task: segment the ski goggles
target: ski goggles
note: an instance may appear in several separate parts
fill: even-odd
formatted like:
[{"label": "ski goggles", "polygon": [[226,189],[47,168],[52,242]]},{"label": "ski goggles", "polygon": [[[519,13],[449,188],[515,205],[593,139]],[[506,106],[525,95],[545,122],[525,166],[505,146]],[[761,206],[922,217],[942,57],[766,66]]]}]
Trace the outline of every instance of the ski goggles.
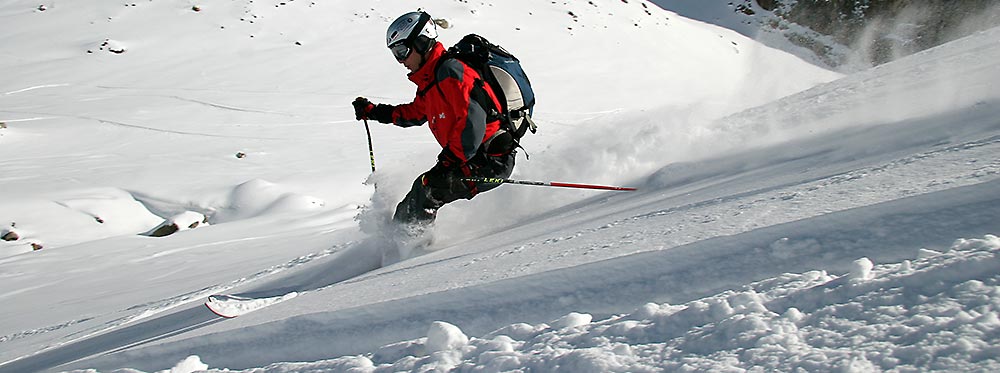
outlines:
[{"label": "ski goggles", "polygon": [[389,47],[390,50],[397,61],[401,62],[405,60],[410,54],[412,49],[408,46],[401,42],[393,45]]}]

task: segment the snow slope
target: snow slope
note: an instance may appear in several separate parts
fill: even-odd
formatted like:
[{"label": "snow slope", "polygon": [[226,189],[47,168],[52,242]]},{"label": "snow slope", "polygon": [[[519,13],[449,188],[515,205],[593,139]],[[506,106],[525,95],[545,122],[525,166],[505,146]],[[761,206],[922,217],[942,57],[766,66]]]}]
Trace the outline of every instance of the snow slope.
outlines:
[{"label": "snow slope", "polygon": [[[380,44],[384,25],[411,6],[246,2],[199,6],[151,2],[126,6],[84,1],[38,10],[18,0],[0,7],[0,16],[22,31],[3,42],[24,54],[1,62],[8,71],[25,71],[0,84],[3,192],[0,213],[28,238],[3,244],[0,332],[0,371],[138,368],[144,370],[266,367],[270,371],[411,369],[617,371],[767,367],[777,369],[996,369],[996,263],[998,140],[1000,105],[991,83],[998,80],[1000,30],[993,30],[776,100],[838,76],[728,31],[682,18],[641,2],[569,4],[435,2],[427,9],[455,24],[442,40],[477,31],[518,51],[544,98],[538,109],[543,131],[526,144],[531,160],[520,159],[516,177],[635,185],[639,193],[614,194],[509,186],[443,209],[431,252],[379,269],[382,236],[364,234],[353,216],[373,197],[361,220],[381,217],[436,150],[426,131],[375,127],[378,191],[362,184],[368,174],[365,142],[347,104],[356,94],[399,103],[412,90]],[[221,320],[200,304],[211,293],[224,292],[271,295],[290,291],[299,296],[234,319]],[[160,239],[138,235],[187,210],[203,215],[210,224]],[[125,53],[85,53],[107,37],[128,48]],[[504,215],[491,225],[479,223],[483,216]],[[25,253],[31,239],[46,248]],[[496,14],[519,20],[516,25],[497,21]]]},{"label": "snow slope", "polygon": [[[647,303],[629,312],[595,320],[592,314],[572,312],[547,322],[511,324],[477,337],[469,337],[455,325],[439,321],[430,322],[422,338],[385,345],[366,354],[312,362],[272,364],[249,372],[363,371],[427,371],[431,370],[494,371],[650,372],[667,370],[702,371],[739,370],[751,368],[786,371],[798,369],[860,371],[931,369],[969,371],[998,369],[995,331],[1000,325],[996,310],[996,271],[1000,239],[989,235],[982,239],[956,241],[945,253],[927,250],[916,253],[916,259],[876,266],[866,257],[853,262],[845,275],[832,275],[822,270],[784,274],[682,304]],[[179,371],[197,363],[197,370],[210,367],[193,355],[173,367]],[[632,284],[659,287],[666,284],[639,282]]]}]

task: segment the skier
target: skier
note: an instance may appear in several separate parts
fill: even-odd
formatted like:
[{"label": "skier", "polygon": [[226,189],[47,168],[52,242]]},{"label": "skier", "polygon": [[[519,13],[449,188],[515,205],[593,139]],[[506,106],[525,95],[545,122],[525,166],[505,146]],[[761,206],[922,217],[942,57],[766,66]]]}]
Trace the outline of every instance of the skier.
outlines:
[{"label": "skier", "polygon": [[[398,105],[374,104],[364,97],[358,97],[353,103],[357,120],[375,119],[379,122],[404,127],[418,126],[429,122],[429,128],[442,149],[434,166],[416,178],[409,192],[396,207],[393,220],[412,232],[421,232],[434,221],[439,208],[458,199],[469,199],[500,184],[464,181],[463,177],[506,178],[510,176],[514,166],[515,154],[513,136],[501,129],[497,109],[500,105],[494,91],[482,80],[477,72],[457,59],[444,58],[445,48],[437,39],[437,29],[430,15],[425,12],[411,12],[403,15],[390,24],[386,36],[387,46],[397,61],[409,70],[408,78],[417,85],[416,95],[412,102]],[[482,101],[493,105],[481,105]]]}]

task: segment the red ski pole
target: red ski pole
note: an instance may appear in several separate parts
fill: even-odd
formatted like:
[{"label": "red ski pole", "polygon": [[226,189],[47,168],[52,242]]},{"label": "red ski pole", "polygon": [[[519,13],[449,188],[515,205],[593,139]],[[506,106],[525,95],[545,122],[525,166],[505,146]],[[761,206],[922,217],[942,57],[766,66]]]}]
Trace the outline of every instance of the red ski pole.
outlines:
[{"label": "red ski pole", "polygon": [[589,189],[620,191],[636,191],[636,188],[615,186],[611,186],[573,183],[552,182],[530,181],[499,178],[464,178],[461,180],[480,183],[513,184],[556,187],[570,188]]}]

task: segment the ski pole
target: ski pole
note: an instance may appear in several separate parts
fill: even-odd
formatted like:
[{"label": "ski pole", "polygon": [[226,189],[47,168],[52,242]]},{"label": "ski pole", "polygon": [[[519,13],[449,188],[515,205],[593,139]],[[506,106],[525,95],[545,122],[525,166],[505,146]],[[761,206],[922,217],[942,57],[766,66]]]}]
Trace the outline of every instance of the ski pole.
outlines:
[{"label": "ski pole", "polygon": [[462,181],[467,181],[481,183],[512,184],[558,187],[569,188],[592,189],[620,191],[636,191],[636,188],[613,186],[587,184],[552,182],[530,181],[499,178],[463,178]]},{"label": "ski pole", "polygon": [[375,160],[373,148],[372,139],[369,126],[367,120],[368,119],[364,119],[364,123],[367,135],[371,166],[372,173],[376,172],[375,164]]}]

